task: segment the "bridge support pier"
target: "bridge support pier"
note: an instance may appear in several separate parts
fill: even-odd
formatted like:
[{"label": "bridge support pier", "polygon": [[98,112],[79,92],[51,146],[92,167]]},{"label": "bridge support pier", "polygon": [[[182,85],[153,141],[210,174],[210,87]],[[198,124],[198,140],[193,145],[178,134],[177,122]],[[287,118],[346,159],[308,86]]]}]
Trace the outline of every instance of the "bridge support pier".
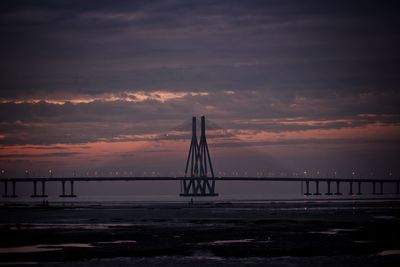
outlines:
[{"label": "bridge support pier", "polygon": [[47,195],[45,195],[45,183],[46,182],[42,181],[42,195],[43,197],[47,197]]},{"label": "bridge support pier", "polygon": [[8,198],[9,197],[8,192],[8,182],[6,181],[4,181],[4,192],[3,196],[4,198]]},{"label": "bridge support pier", "polygon": [[335,195],[342,195],[342,193],[340,193],[340,181],[336,181],[336,190]]},{"label": "bridge support pier", "polygon": [[33,181],[33,195],[30,197],[37,197],[38,196],[37,193],[37,181]]},{"label": "bridge support pier", "polygon": [[362,195],[361,188],[361,182],[357,182],[358,184],[358,188],[357,195]]},{"label": "bridge support pier", "polygon": [[321,195],[321,193],[319,191],[319,181],[314,182],[316,183],[316,193],[315,191],[314,195]]},{"label": "bridge support pier", "polygon": [[349,195],[353,195],[353,182],[349,182],[350,192],[349,190]]},{"label": "bridge support pier", "polygon": [[70,197],[76,197],[76,195],[74,193],[74,181],[71,180],[70,183],[70,194],[66,194],[65,191],[65,185],[66,181],[61,181],[62,189],[62,193],[59,197],[67,198]]},{"label": "bridge support pier", "polygon": [[60,197],[64,197],[65,195],[65,181],[60,182],[62,183],[62,195],[60,195]]},{"label": "bridge support pier", "polygon": [[16,181],[12,181],[12,193],[11,197],[14,198],[18,197],[17,196],[16,193]]},{"label": "bridge support pier", "polygon": [[42,180],[41,183],[41,193],[39,196],[37,193],[37,181],[33,181],[33,184],[34,194],[30,196],[33,198],[45,198],[49,196],[47,194],[46,196],[45,189],[45,181]]},{"label": "bridge support pier", "polygon": [[376,195],[376,182],[374,182],[376,181],[372,182],[373,187],[373,191],[372,194],[375,195]]},{"label": "bridge support pier", "polygon": [[303,195],[311,195],[311,193],[309,191],[309,181],[306,181],[306,193]]},{"label": "bridge support pier", "polygon": [[383,182],[380,182],[380,190],[379,195],[383,195]]},{"label": "bridge support pier", "polygon": [[331,190],[331,181],[327,181],[327,188],[328,192],[325,194],[328,195],[332,195]]},{"label": "bridge support pier", "polygon": [[399,182],[395,183],[397,184],[397,187],[396,194],[400,194],[400,183]]}]

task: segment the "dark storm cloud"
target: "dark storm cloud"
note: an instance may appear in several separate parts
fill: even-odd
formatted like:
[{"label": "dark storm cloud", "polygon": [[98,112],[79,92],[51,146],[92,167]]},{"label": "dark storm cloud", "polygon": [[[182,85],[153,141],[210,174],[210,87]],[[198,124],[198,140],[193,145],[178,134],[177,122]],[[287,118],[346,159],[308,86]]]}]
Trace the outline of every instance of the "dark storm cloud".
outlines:
[{"label": "dark storm cloud", "polygon": [[347,93],[365,91],[396,90],[400,80],[397,74],[399,58],[399,21],[395,2],[359,1],[332,1],[328,3],[319,1],[118,1],[8,1],[2,4],[0,26],[2,38],[0,52],[2,57],[0,90],[3,97],[11,97],[63,90],[90,93],[117,91],[126,89],[141,90],[167,89],[172,90],[229,90],[233,89],[250,90],[280,90],[323,91],[340,90]]}]

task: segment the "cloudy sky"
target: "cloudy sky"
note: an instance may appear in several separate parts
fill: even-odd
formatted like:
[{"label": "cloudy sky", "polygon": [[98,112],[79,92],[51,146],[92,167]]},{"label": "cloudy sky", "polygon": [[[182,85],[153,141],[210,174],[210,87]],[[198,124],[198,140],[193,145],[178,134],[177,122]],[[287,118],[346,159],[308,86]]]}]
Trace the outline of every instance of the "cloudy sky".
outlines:
[{"label": "cloudy sky", "polygon": [[210,129],[208,139],[216,173],[221,175],[239,172],[291,175],[305,171],[326,176],[337,170],[341,176],[349,176],[352,171],[362,176],[400,174],[400,74],[400,16],[394,1],[203,1],[52,1],[0,1],[0,167],[10,173],[21,174],[26,170],[43,175],[50,169],[60,175],[68,175],[74,171],[80,173],[118,173],[177,175],[182,173],[190,140],[190,117],[205,115]]}]

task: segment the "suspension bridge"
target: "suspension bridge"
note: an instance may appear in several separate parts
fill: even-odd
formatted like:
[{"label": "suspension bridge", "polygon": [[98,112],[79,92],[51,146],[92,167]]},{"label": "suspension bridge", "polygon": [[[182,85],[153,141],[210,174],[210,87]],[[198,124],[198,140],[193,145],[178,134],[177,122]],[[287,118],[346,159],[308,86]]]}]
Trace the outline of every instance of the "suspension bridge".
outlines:
[{"label": "suspension bridge", "polygon": [[[180,177],[165,176],[155,177],[133,177],[129,176],[123,177],[52,177],[45,178],[21,177],[0,178],[0,183],[4,185],[2,198],[17,198],[17,185],[23,183],[32,183],[32,198],[47,198],[46,188],[46,184],[51,183],[60,183],[61,194],[58,196],[61,198],[73,198],[77,196],[75,193],[75,186],[77,182],[100,182],[105,181],[112,182],[123,181],[127,182],[142,181],[176,181],[180,182],[180,196],[185,197],[213,197],[218,196],[216,189],[216,184],[221,181],[238,181],[253,182],[257,181],[270,182],[296,182],[301,184],[301,194],[308,195],[320,195],[324,194],[328,196],[333,195],[338,196],[346,193],[350,195],[356,195],[369,194],[374,195],[393,194],[400,195],[400,179],[392,178],[320,178],[298,177],[232,177],[228,176],[224,177],[215,177],[212,163],[210,150],[207,143],[205,117],[201,116],[201,128],[199,141],[197,138],[197,121],[196,117],[192,117],[192,136],[186,163],[184,176]],[[372,185],[372,190],[362,192],[363,184],[368,184]],[[393,190],[390,192],[384,192],[384,185],[389,185]],[[326,184],[326,192],[321,192],[320,187],[321,184]],[[348,190],[344,193],[340,184],[346,184]],[[303,191],[303,184],[305,187]]]}]

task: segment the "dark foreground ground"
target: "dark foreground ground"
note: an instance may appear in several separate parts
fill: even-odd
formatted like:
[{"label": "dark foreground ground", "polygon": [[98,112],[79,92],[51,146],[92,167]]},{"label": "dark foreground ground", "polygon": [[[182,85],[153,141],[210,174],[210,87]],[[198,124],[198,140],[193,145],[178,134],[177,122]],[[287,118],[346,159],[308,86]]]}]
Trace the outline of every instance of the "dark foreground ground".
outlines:
[{"label": "dark foreground ground", "polygon": [[377,202],[315,203],[311,202],[248,204],[215,203],[175,204],[151,204],[111,205],[77,204],[64,206],[60,205],[47,207],[31,206],[0,206],[0,265],[15,266],[172,266],[180,265],[189,266],[387,266],[400,266],[400,202],[394,201]]}]

